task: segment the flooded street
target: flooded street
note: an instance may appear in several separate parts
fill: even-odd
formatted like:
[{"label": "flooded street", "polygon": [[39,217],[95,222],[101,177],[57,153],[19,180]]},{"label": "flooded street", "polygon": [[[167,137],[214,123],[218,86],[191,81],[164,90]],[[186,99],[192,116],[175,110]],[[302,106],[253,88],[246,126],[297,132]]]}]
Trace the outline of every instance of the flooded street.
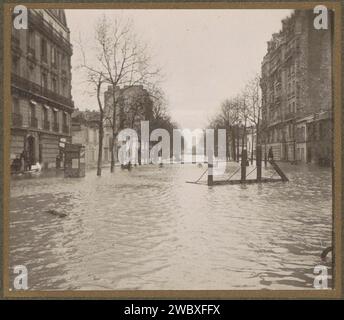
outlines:
[{"label": "flooded street", "polygon": [[[285,164],[281,165],[291,182],[244,185],[207,186],[184,183],[188,180],[195,180],[206,170],[194,164],[181,165],[149,166],[136,167],[130,172],[116,168],[114,174],[110,174],[108,168],[103,169],[103,176],[99,178],[94,171],[88,171],[85,178],[68,179],[53,177],[11,180],[10,218],[10,266],[25,265],[28,269],[28,284],[30,290],[65,290],[172,289],[301,289],[313,287],[313,270],[316,265],[324,264],[320,258],[321,251],[331,244],[332,220],[332,192],[331,169],[312,166]],[[49,208],[69,214],[63,218],[48,213]],[[227,176],[234,171],[240,164],[230,163]],[[266,177],[273,172],[263,172]]]}]

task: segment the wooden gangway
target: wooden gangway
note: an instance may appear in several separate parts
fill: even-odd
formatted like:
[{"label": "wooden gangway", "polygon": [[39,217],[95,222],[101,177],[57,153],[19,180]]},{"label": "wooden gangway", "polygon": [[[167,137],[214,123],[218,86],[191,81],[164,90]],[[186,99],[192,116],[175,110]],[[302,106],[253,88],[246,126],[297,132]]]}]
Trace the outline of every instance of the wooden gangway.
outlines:
[{"label": "wooden gangway", "polygon": [[[278,182],[288,182],[289,180],[282,170],[278,165],[273,159],[269,159],[269,163],[275,171],[271,177],[262,177],[262,167],[261,169],[262,161],[262,151],[261,146],[257,146],[256,155],[256,167],[248,174],[246,174],[247,160],[247,151],[245,150],[242,151],[241,160],[241,165],[228,179],[224,180],[214,180],[213,175],[213,165],[212,161],[208,162],[208,167],[196,181],[186,181],[187,183],[196,184],[206,185],[210,186],[223,185],[251,184],[257,183]],[[257,175],[255,179],[247,179],[248,176],[256,169]],[[234,176],[241,168],[241,179],[232,179]],[[208,174],[207,182],[201,180],[206,173]],[[279,178],[273,178],[273,176],[276,172],[279,176]]]}]

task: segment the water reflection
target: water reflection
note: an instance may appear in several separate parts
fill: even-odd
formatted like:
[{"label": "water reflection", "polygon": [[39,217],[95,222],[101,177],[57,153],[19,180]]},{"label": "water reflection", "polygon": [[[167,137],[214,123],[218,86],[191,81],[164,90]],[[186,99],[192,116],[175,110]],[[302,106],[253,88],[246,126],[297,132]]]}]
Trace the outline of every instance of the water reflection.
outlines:
[{"label": "water reflection", "polygon": [[[282,165],[291,182],[254,185],[232,185],[210,187],[184,183],[188,180],[196,180],[205,169],[192,164],[165,166],[161,168],[149,166],[135,168],[130,172],[117,169],[112,175],[105,169],[101,179],[91,170],[84,179],[67,179],[56,177],[25,180],[13,180],[11,184],[10,241],[10,266],[22,264],[28,267],[30,289],[217,289],[291,289],[312,287],[314,265],[323,264],[319,256],[323,247],[331,245],[332,219],[331,169],[308,166]],[[51,208],[68,213],[68,217],[60,218],[45,212]],[[238,164],[230,164],[227,174],[234,172]],[[268,177],[272,172],[268,169],[262,173]]]}]

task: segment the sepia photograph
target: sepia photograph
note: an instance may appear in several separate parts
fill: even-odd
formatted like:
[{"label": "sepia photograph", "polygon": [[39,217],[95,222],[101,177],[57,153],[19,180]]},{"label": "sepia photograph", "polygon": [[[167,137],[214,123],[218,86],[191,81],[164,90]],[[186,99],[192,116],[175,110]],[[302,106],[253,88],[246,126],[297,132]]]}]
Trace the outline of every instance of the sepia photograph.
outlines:
[{"label": "sepia photograph", "polygon": [[241,292],[245,295],[281,292],[307,295],[338,292],[341,279],[339,257],[341,185],[341,128],[340,75],[337,24],[339,17],[334,7],[316,4],[281,6],[274,5],[248,6],[180,4],[174,8],[166,6],[103,5],[85,4],[44,4],[8,6],[5,24],[8,46],[5,68],[4,130],[7,143],[4,188],[8,190],[4,199],[5,257],[4,280],[9,294],[51,293],[109,292],[122,297],[124,293],[150,292],[150,296],[169,296],[168,292],[199,291],[209,298],[214,291],[221,294]]}]

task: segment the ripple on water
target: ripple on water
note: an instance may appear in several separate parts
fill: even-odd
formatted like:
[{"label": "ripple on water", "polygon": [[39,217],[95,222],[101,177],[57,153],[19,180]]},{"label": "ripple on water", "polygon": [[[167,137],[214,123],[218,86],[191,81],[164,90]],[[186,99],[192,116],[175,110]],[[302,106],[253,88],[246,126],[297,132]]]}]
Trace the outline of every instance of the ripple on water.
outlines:
[{"label": "ripple on water", "polygon": [[[192,165],[172,165],[157,169],[153,166],[138,167],[129,172],[116,169],[113,175],[104,170],[102,178],[96,177],[94,170],[87,173],[85,179],[66,179],[58,177],[27,180],[11,181],[10,221],[10,265],[25,264],[30,272],[30,289],[92,289],[96,290],[127,289],[281,289],[310,288],[313,282],[313,267],[321,262],[319,258],[322,248],[331,245],[332,201],[331,170],[309,166],[292,166],[287,164],[282,166],[290,179],[290,183],[280,183],[242,186],[222,186],[209,188],[204,185],[186,184],[186,180],[196,180],[205,169]],[[66,218],[61,218],[48,214],[47,210],[52,208],[69,214]],[[227,168],[228,175],[236,170],[237,164],[231,165]],[[271,175],[271,171],[264,169],[264,175]]]}]

